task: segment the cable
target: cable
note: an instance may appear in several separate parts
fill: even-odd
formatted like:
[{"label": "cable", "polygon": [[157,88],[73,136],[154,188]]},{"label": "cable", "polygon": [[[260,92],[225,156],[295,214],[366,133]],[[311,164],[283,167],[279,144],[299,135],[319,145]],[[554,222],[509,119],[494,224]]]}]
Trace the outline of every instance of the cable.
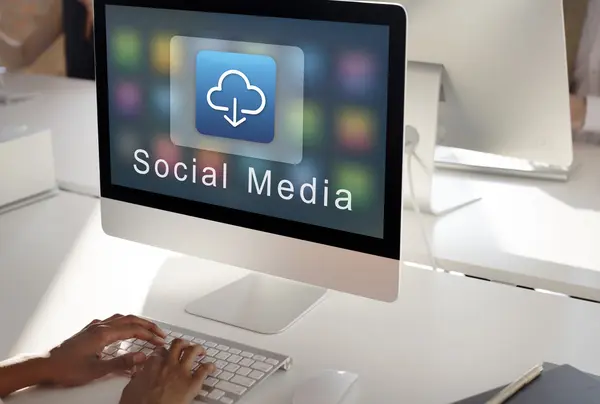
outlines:
[{"label": "cable", "polygon": [[437,263],[433,252],[432,245],[430,241],[425,223],[425,219],[418,204],[415,191],[412,165],[414,158],[422,165],[424,165],[416,153],[416,148],[417,142],[411,142],[411,144],[406,147],[407,159],[407,171],[410,196],[413,207],[413,209],[417,215],[417,218],[430,262],[433,271],[438,271]]}]

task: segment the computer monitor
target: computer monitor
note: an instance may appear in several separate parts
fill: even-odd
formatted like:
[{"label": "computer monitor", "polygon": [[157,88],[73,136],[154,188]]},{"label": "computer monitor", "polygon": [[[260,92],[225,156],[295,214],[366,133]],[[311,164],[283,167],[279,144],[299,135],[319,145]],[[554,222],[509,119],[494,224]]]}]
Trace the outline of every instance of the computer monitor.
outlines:
[{"label": "computer monitor", "polygon": [[188,306],[188,312],[265,333],[279,332],[314,305],[328,288],[385,301],[397,299],[399,280],[404,109],[406,18],[404,9],[396,5],[311,0],[299,2],[224,0],[213,2],[174,0],[138,0],[133,7],[126,0],[96,0],[95,25],[102,225],[107,234],[275,276],[249,276]]},{"label": "computer monitor", "polygon": [[[551,178],[547,168],[568,169],[573,160],[572,139],[570,121],[568,76],[563,9],[563,0],[405,0],[399,1],[407,10],[410,20],[407,59],[412,62],[424,62],[442,65],[447,73],[448,85],[453,91],[461,116],[452,126],[452,116],[441,117],[447,133],[438,139],[442,146],[516,158],[534,164],[524,165],[515,161],[514,170],[533,176],[538,168],[542,176]],[[490,165],[498,164],[494,172],[511,171],[511,166],[505,167],[508,161],[488,158]],[[485,169],[478,154],[462,154],[480,168]],[[440,158],[448,153],[439,153]]]}]

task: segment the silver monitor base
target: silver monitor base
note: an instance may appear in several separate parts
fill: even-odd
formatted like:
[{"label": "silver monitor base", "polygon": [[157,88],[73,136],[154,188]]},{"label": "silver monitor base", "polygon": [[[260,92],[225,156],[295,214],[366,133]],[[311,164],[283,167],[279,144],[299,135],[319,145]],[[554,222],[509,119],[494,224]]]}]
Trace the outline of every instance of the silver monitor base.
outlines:
[{"label": "silver monitor base", "polygon": [[562,167],[533,162],[527,160],[484,153],[462,149],[442,146],[441,145],[436,148],[435,157],[435,163],[437,168],[443,169],[476,172],[487,174],[549,180],[560,181],[568,181],[570,173],[570,167]]},{"label": "silver monitor base", "polygon": [[276,334],[284,331],[319,303],[326,293],[327,289],[264,275],[251,274],[209,294],[189,304],[185,310],[190,314],[213,320],[263,334]]}]

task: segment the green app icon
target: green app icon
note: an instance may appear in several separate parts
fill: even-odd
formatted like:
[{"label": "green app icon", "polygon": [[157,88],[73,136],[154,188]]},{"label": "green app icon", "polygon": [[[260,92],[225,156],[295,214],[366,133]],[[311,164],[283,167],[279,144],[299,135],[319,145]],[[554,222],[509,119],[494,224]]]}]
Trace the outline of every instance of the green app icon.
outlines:
[{"label": "green app icon", "polygon": [[371,202],[373,193],[373,186],[372,175],[368,168],[362,165],[354,163],[345,163],[337,166],[335,170],[335,184],[337,188],[349,190],[352,195],[352,202],[353,208],[362,209],[367,209]]},{"label": "green app icon", "polygon": [[113,54],[116,62],[120,67],[128,69],[134,69],[138,67],[141,59],[142,48],[140,35],[137,31],[126,28],[122,28],[115,31],[113,38]]}]

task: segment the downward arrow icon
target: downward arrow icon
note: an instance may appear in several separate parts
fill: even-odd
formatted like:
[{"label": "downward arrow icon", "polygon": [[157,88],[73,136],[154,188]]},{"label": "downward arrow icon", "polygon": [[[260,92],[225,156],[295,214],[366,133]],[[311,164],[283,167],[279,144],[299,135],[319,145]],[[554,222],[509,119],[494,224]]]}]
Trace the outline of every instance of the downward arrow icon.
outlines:
[{"label": "downward arrow icon", "polygon": [[229,118],[226,114],[224,117],[234,128],[237,127],[247,120],[246,119],[245,117],[241,119],[238,122],[237,117],[237,98],[233,97],[233,119]]}]

